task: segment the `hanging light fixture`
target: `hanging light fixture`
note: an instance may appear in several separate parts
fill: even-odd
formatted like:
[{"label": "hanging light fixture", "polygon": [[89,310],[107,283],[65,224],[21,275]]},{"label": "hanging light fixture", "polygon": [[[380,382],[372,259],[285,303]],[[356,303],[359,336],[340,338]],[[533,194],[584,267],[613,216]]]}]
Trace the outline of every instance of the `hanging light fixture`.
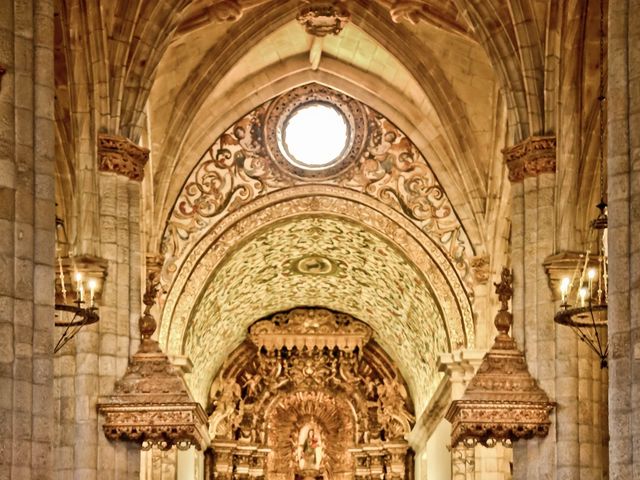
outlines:
[{"label": "hanging light fixture", "polygon": [[555,323],[571,327],[576,333],[600,358],[600,368],[607,368],[608,344],[607,335],[608,289],[607,205],[605,199],[605,159],[604,154],[605,134],[604,119],[605,113],[604,42],[604,0],[600,1],[600,84],[599,88],[600,124],[599,168],[600,178],[600,201],[597,206],[599,214],[591,223],[586,248],[580,255],[572,276],[563,278],[560,285],[561,305],[554,318]]},{"label": "hanging light fixture", "polygon": [[95,302],[98,286],[97,278],[86,278],[82,271],[76,263],[70,264],[63,261],[61,253],[62,246],[68,244],[66,232],[63,221],[56,217],[57,273],[55,310],[56,310],[55,326],[64,329],[54,349],[55,354],[79,332],[81,328],[99,321],[98,309]]}]

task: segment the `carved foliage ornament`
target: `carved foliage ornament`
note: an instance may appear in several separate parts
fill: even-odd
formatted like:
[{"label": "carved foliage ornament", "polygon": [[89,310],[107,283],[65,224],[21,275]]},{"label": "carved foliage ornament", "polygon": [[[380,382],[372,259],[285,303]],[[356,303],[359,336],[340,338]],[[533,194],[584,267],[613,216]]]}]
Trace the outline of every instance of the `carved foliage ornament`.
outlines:
[{"label": "carved foliage ornament", "polygon": [[509,180],[512,182],[519,182],[523,181],[525,177],[534,177],[542,173],[553,173],[556,169],[556,136],[532,136],[517,144],[502,151],[509,171]]},{"label": "carved foliage ornament", "polygon": [[179,448],[187,448],[192,445],[199,449],[206,448],[209,441],[207,431],[208,426],[206,414],[200,404],[193,400],[180,370],[171,363],[168,358],[160,349],[158,343],[150,338],[156,327],[155,321],[149,312],[154,303],[158,288],[156,277],[151,273],[144,296],[145,310],[139,322],[140,333],[142,338],[138,352],[132,356],[125,375],[116,382],[113,394],[99,398],[98,410],[105,418],[103,429],[106,437],[111,440],[122,440],[136,442],[147,448],[155,445],[163,449],[168,449],[175,445]]},{"label": "carved foliage ornament", "polygon": [[499,332],[492,347],[485,356],[481,365],[469,384],[462,398],[453,402],[445,416],[452,424],[452,446],[456,447],[461,441],[470,446],[478,442],[485,446],[492,446],[499,442],[509,445],[514,441],[531,438],[535,436],[543,437],[548,434],[550,423],[549,414],[554,405],[528,371],[524,354],[518,350],[515,341],[508,333],[512,324],[512,315],[508,310],[508,303],[513,294],[511,272],[505,268],[502,273],[502,280],[496,287],[501,306],[494,322]]},{"label": "carved foliage ornament", "polygon": [[[447,196],[423,157],[405,134],[380,114],[351,98],[319,84],[308,84],[290,91],[250,112],[222,134],[204,155],[190,175],[174,206],[164,234],[163,251],[168,261],[164,274],[170,277],[178,268],[186,252],[213,226],[240,208],[270,193],[287,189],[303,182],[316,181],[366,194],[371,200],[391,207],[412,222],[438,244],[467,286],[473,283],[468,257],[473,250]],[[278,131],[294,109],[308,102],[326,102],[340,109],[349,124],[351,138],[343,158],[329,168],[313,171],[296,168],[283,156],[279,146]]]},{"label": "carved foliage ornament", "polygon": [[144,169],[149,157],[149,150],[132,142],[127,138],[122,136],[100,133],[98,136],[98,152],[99,170],[105,172],[111,172],[128,177],[132,180],[138,181],[142,181],[144,174]]}]

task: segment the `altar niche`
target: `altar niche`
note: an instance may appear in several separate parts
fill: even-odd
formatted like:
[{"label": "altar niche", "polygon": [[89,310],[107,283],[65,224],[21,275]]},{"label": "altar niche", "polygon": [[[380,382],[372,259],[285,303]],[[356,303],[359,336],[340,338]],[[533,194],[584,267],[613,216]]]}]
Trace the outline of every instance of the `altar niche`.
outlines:
[{"label": "altar niche", "polygon": [[414,424],[413,406],[404,381],[384,351],[371,338],[371,328],[349,315],[318,308],[297,308],[256,322],[250,327],[248,338],[229,358],[212,383],[208,408],[212,446],[208,479],[261,477],[270,480],[344,480],[371,477],[393,479],[412,479],[411,469],[404,468],[412,454],[404,437]]}]

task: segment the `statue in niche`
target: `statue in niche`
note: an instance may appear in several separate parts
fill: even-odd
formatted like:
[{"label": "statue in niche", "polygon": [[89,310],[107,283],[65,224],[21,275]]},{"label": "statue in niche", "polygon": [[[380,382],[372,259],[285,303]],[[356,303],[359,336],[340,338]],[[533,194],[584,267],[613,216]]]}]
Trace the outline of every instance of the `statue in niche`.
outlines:
[{"label": "statue in niche", "polygon": [[298,436],[298,441],[296,455],[299,471],[313,470],[320,471],[322,464],[324,449],[319,427],[314,423],[303,425]]}]

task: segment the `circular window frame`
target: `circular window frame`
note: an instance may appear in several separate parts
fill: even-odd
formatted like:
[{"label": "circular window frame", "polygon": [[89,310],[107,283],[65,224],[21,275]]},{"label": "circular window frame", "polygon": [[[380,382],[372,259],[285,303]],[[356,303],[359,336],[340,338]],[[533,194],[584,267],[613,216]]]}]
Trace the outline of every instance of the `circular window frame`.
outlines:
[{"label": "circular window frame", "polygon": [[[367,127],[367,118],[365,108],[356,100],[346,95],[319,84],[307,84],[289,91],[274,100],[267,110],[264,125],[264,136],[267,149],[270,156],[281,170],[288,174],[304,180],[325,179],[336,177],[354,166],[360,158],[365,147],[368,136]],[[329,164],[316,167],[312,166],[308,167],[288,153],[283,142],[283,130],[288,120],[297,111],[307,105],[324,104],[337,110],[343,117],[347,125],[347,141],[341,154]]]},{"label": "circular window frame", "polygon": [[[331,103],[316,101],[310,101],[300,105],[289,114],[284,120],[282,124],[282,128],[277,132],[280,151],[290,163],[297,167],[302,169],[315,171],[330,168],[341,160],[344,156],[350,145],[352,135],[349,123],[342,110]],[[291,152],[287,140],[287,129],[294,117],[299,114],[302,110],[316,106],[321,106],[334,111],[344,123],[345,129],[345,135],[343,144],[341,150],[337,156],[326,162],[317,164],[312,164],[304,162]]]}]

